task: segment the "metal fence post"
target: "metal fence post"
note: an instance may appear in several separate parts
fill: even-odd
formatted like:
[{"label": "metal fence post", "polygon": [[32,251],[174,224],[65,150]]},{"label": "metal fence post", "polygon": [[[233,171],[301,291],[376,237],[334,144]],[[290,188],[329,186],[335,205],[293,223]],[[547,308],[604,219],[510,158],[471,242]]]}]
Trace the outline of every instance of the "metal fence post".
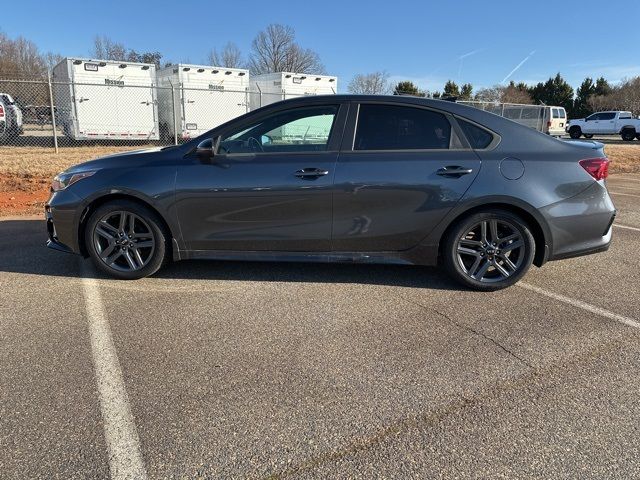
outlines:
[{"label": "metal fence post", "polygon": [[262,91],[257,82],[256,85],[257,90],[258,88],[259,96],[259,107],[262,107]]},{"label": "metal fence post", "polygon": [[48,85],[50,105],[50,112],[52,123],[53,134],[54,146],[55,154],[59,153],[58,146],[57,136],[56,119],[54,103],[52,89],[51,75],[49,70],[48,73]]},{"label": "metal fence post", "polygon": [[175,89],[174,85],[170,82],[171,88],[171,95],[172,113],[173,119],[174,141],[174,145],[177,145],[178,143],[177,122],[176,115],[175,92]]}]

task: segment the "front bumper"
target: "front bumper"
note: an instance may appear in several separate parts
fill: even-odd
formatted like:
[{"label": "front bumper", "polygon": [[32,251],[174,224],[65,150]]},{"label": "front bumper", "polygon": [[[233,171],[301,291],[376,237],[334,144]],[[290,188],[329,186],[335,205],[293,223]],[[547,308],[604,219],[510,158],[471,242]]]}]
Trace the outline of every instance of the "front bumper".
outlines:
[{"label": "front bumper", "polygon": [[80,253],[78,231],[79,233],[80,218],[82,211],[82,203],[81,199],[70,191],[65,190],[58,192],[53,192],[45,207],[45,216],[48,239],[46,245],[47,247],[68,253]]}]

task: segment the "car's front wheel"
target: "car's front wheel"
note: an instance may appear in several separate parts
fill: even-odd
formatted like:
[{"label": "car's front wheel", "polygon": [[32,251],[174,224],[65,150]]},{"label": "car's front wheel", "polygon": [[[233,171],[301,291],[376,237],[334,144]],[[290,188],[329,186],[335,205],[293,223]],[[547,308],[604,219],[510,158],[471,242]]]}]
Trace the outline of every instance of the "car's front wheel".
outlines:
[{"label": "car's front wheel", "polygon": [[442,258],[445,269],[453,279],[473,289],[487,291],[502,289],[513,285],[523,277],[532,263],[535,253],[535,241],[527,223],[518,216],[510,212],[501,210],[487,210],[475,213],[459,221],[452,227],[444,238]]},{"label": "car's front wheel", "polygon": [[167,257],[169,237],[157,215],[147,208],[137,203],[125,200],[118,200],[101,205],[90,215],[84,231],[86,248],[96,267],[103,272],[116,278],[129,280],[142,278],[154,274],[165,262]]}]

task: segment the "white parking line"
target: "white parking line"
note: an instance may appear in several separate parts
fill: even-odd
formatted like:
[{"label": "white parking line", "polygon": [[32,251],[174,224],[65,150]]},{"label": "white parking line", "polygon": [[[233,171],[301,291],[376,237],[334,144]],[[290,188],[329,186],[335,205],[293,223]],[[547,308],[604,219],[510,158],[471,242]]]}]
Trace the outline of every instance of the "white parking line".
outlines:
[{"label": "white parking line", "polygon": [[640,233],[640,228],[623,225],[615,223],[612,225],[615,227],[631,230],[634,231],[639,231]]},{"label": "white parking line", "polygon": [[626,193],[611,191],[609,191],[610,194],[619,195],[635,197],[640,198],[640,195],[638,195]]},{"label": "white parking line", "polygon": [[591,305],[582,301],[561,295],[524,282],[520,282],[516,284],[522,288],[535,292],[553,299],[607,318],[640,330],[640,324],[637,320],[614,313],[602,308]]},{"label": "white parking line", "polygon": [[104,309],[97,280],[93,278],[84,264],[82,270],[83,277],[82,282],[94,365],[106,441],[108,446],[110,473],[112,479],[143,479],[147,477],[141,453],[137,431],[133,420],[118,358],[113,342],[109,325]]}]

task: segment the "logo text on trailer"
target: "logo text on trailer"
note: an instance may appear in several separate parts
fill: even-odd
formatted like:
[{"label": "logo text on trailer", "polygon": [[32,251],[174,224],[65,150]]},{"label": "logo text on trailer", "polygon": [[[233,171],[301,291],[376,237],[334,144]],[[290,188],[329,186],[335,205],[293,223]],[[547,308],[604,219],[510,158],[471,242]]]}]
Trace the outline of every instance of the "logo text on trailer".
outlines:
[{"label": "logo text on trailer", "polygon": [[106,78],[105,79],[105,85],[116,86],[124,86],[125,84],[123,80],[114,80]]}]

